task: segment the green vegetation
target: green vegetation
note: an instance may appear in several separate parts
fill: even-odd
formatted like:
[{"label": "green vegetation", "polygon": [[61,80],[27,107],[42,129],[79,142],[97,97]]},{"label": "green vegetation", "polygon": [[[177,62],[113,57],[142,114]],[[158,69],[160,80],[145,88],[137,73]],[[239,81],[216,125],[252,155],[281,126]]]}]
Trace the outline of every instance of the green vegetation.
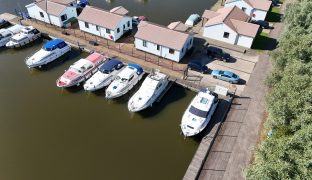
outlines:
[{"label": "green vegetation", "polygon": [[308,180],[312,179],[312,1],[308,0],[299,0],[293,5],[289,6],[284,19],[286,29],[282,36],[277,49],[272,53],[274,70],[268,78],[268,85],[272,89],[267,99],[267,104],[268,118],[265,124],[266,129],[273,131],[272,136],[266,139],[259,145],[255,154],[255,159],[253,163],[247,171],[247,179],[263,180],[270,179],[292,179]]}]

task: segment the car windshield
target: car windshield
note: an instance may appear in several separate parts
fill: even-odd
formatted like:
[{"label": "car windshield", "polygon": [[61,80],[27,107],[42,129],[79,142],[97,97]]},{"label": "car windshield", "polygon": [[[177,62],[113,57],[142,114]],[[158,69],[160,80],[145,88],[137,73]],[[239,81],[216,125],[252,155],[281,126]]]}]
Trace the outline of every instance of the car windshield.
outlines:
[{"label": "car windshield", "polygon": [[237,78],[238,76],[235,74],[233,74],[233,78]]},{"label": "car windshield", "polygon": [[219,74],[224,74],[224,71],[219,71]]}]

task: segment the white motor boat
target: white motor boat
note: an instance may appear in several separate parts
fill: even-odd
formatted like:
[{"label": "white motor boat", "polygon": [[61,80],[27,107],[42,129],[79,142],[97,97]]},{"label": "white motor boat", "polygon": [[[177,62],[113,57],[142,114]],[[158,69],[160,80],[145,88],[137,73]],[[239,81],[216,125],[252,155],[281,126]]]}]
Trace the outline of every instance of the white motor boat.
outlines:
[{"label": "white motor boat", "polygon": [[137,112],[147,108],[148,107],[152,106],[152,105],[158,98],[166,88],[169,82],[168,77],[168,76],[159,72],[154,72],[150,74],[149,74],[144,81],[141,86],[139,90],[132,96],[128,102],[128,107],[129,111],[133,112]]},{"label": "white motor boat", "polygon": [[55,39],[50,41],[49,41],[38,51],[33,55],[30,57],[26,58],[25,62],[29,69],[30,68],[39,67],[39,68],[43,65],[45,65],[55,60],[65,54],[71,50],[71,47],[62,40],[60,39]]},{"label": "white motor boat", "polygon": [[21,32],[21,30],[25,27],[21,25],[15,25],[11,27],[6,29],[1,29],[0,32],[0,47],[2,47],[6,45],[6,43],[10,41],[11,37],[20,32]]},{"label": "white motor boat", "polygon": [[56,83],[58,87],[64,87],[62,88],[70,87],[75,85],[79,86],[80,83],[87,80],[89,78],[95,73],[98,71],[98,67],[104,63],[104,61],[108,59],[107,57],[102,55],[98,53],[94,53],[85,58],[86,59],[81,59],[76,62],[72,65],[69,68],[59,79],[57,79]]},{"label": "white motor boat", "polygon": [[133,88],[139,81],[143,76],[144,72],[142,68],[139,66],[135,64],[128,64],[117,76],[115,80],[110,84],[106,90],[106,98],[110,99],[119,97],[125,94]]},{"label": "white motor boat", "polygon": [[181,126],[182,132],[185,136],[193,136],[201,132],[207,125],[211,119],[218,104],[218,98],[216,94],[212,92],[207,89],[203,89],[205,90],[200,91],[194,98],[186,110],[182,118]]},{"label": "white motor boat", "polygon": [[95,91],[107,86],[113,81],[117,74],[121,71],[124,66],[122,62],[120,60],[114,59],[108,59],[99,69],[99,71],[94,74],[91,78],[86,81],[84,85],[84,89],[87,91]]},{"label": "white motor boat", "polygon": [[29,26],[24,28],[23,28],[21,32],[16,34],[15,35],[11,37],[10,41],[6,43],[6,47],[10,48],[14,48],[21,47],[34,41],[41,37],[41,33],[36,29],[31,26]]}]

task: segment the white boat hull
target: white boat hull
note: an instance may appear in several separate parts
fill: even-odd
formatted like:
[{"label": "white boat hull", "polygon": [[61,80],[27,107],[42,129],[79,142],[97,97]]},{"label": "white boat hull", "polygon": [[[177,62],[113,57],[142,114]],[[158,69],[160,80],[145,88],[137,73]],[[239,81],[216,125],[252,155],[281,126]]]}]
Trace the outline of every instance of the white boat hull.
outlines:
[{"label": "white boat hull", "polygon": [[181,124],[181,127],[183,135],[186,137],[194,136],[198,134],[203,131],[211,120],[212,117],[215,111],[218,104],[218,102],[213,104],[210,111],[211,111],[211,112],[204,122],[197,128],[193,128],[195,129],[192,131],[186,131],[190,129],[184,128],[183,127],[187,125],[183,124]]},{"label": "white boat hull", "polygon": [[26,39],[18,43],[17,43],[10,41],[7,43],[6,42],[6,47],[9,48],[19,48],[24,46],[40,38],[41,37],[41,33],[37,33],[39,34],[35,34],[33,37],[29,38]]},{"label": "white boat hull", "polygon": [[71,51],[71,47],[69,46],[67,46],[61,49],[57,49],[59,50],[53,54],[55,55],[53,55],[36,62],[29,62],[30,58],[26,59],[26,64],[28,68],[31,68],[40,67],[49,63],[59,58],[70,51]]},{"label": "white boat hull", "polygon": [[120,97],[124,95],[130,91],[142,78],[144,73],[143,73],[138,76],[138,77],[134,79],[130,85],[126,87],[119,91],[114,92],[108,91],[106,89],[106,96],[104,96],[108,99],[112,99]]},{"label": "white boat hull", "polygon": [[132,98],[134,98],[136,94],[128,101],[128,110],[131,112],[138,112],[143,110],[147,108],[152,106],[152,104],[156,101],[166,88],[168,85],[169,80],[165,85],[163,85],[161,89],[157,90],[145,104],[139,105],[134,101],[137,101]]}]

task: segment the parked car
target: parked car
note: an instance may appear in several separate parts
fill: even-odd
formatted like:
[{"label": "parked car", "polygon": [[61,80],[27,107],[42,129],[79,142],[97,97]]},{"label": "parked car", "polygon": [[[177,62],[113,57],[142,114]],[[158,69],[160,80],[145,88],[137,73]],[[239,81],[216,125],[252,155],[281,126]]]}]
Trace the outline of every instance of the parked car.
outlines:
[{"label": "parked car", "polygon": [[261,28],[266,29],[272,29],[272,28],[269,24],[269,22],[262,20],[251,20],[250,22],[254,24],[256,24],[260,26]]},{"label": "parked car", "polygon": [[186,19],[185,25],[192,27],[197,24],[200,20],[200,15],[196,14],[191,14],[187,20]]},{"label": "parked car", "polygon": [[279,0],[271,0],[272,2],[272,6],[279,6],[279,2],[280,4]]},{"label": "parked car", "polygon": [[148,19],[144,16],[133,16],[132,19],[132,24],[133,26],[137,26],[141,21],[148,21]]},{"label": "parked car", "polygon": [[194,61],[190,61],[188,64],[188,68],[192,70],[197,71],[204,74],[209,72],[207,71],[209,70],[207,66],[206,65],[202,65],[200,62],[193,60]]},{"label": "parked car", "polygon": [[211,74],[213,77],[214,78],[230,82],[231,83],[238,83],[240,79],[240,77],[234,73],[230,71],[214,70],[213,70]]},{"label": "parked car", "polygon": [[4,28],[10,25],[11,24],[7,21],[3,19],[0,19],[0,28]]},{"label": "parked car", "polygon": [[215,58],[221,60],[225,62],[227,62],[231,60],[231,58],[230,54],[226,53],[227,52],[223,52],[223,50],[219,48],[211,46],[207,48],[207,55],[212,58]]}]

